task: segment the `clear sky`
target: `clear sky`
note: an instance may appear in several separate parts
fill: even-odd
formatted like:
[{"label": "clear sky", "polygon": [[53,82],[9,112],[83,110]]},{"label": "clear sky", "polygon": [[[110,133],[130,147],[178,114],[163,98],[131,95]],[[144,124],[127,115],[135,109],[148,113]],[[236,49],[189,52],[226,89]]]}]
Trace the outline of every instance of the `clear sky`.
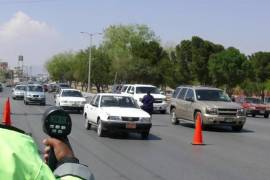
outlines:
[{"label": "clear sky", "polygon": [[[224,45],[225,47],[234,46],[247,55],[251,54],[258,51],[270,51],[270,0],[0,0],[0,59],[8,61],[11,66],[16,65],[18,54],[24,55],[24,63],[32,67],[34,73],[41,72],[44,64],[52,55],[56,53],[70,50],[75,51],[85,48],[89,45],[89,37],[80,34],[81,31],[96,32],[101,32],[110,25],[115,24],[147,24],[160,38],[163,45],[174,45],[185,39],[190,39],[194,34],[210,41]],[[101,41],[102,37],[94,37],[94,43],[97,44]]]}]

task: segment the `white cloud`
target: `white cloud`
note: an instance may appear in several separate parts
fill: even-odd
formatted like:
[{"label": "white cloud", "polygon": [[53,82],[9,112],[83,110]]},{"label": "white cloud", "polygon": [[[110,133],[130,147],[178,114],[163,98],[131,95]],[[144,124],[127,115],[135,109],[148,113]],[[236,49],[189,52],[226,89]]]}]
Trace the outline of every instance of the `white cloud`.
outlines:
[{"label": "white cloud", "polygon": [[0,25],[0,60],[8,61],[11,66],[17,65],[17,58],[21,53],[24,57],[24,64],[42,67],[46,60],[55,53],[59,52],[62,43],[60,34],[52,27],[47,24],[47,23],[35,20],[23,12],[19,11],[8,21]]}]

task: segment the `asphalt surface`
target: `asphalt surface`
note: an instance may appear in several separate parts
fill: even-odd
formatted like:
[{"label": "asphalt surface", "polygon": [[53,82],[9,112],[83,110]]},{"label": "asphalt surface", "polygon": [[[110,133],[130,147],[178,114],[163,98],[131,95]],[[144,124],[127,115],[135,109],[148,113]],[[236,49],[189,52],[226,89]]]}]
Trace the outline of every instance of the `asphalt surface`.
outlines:
[{"label": "asphalt surface", "polygon": [[[230,180],[234,179],[241,180],[270,180],[270,119],[266,119],[262,117],[254,118],[249,117],[243,131],[238,133],[232,131],[228,128],[213,128],[203,132],[205,146],[191,146],[194,130],[193,124],[183,123],[180,125],[172,125],[169,120],[169,116],[157,114],[153,115],[153,126],[148,140],[141,140],[140,136],[135,134],[131,134],[127,137],[122,137],[118,135],[113,135],[102,138],[98,137],[94,128],[88,131],[84,129],[84,120],[81,114],[71,114],[73,125],[72,133],[69,138],[75,153],[82,163],[88,165],[91,170],[94,174],[97,180]],[[29,132],[37,143],[41,153],[44,147],[41,143],[42,139],[47,136],[43,132],[41,126],[41,116],[45,109],[54,104],[52,96],[47,95],[47,106],[32,105],[24,106],[23,101],[17,100],[11,100],[12,121],[13,125]],[[4,102],[10,94],[10,89],[5,89],[0,95],[0,106],[2,111]]]}]

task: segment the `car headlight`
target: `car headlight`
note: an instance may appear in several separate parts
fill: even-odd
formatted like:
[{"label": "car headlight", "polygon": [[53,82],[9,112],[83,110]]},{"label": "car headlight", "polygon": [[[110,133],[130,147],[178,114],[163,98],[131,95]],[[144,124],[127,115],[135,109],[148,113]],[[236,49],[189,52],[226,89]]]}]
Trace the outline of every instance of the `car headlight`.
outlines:
[{"label": "car headlight", "polygon": [[121,120],[123,119],[119,116],[110,116],[109,115],[108,120]]},{"label": "car headlight", "polygon": [[143,117],[139,119],[142,121],[140,122],[150,122],[151,120],[151,118]]},{"label": "car headlight", "polygon": [[206,108],[206,114],[217,115],[218,113],[218,112],[217,108],[208,108],[210,107]]},{"label": "car headlight", "polygon": [[237,110],[237,115],[240,116],[245,116],[245,110],[242,108]]}]

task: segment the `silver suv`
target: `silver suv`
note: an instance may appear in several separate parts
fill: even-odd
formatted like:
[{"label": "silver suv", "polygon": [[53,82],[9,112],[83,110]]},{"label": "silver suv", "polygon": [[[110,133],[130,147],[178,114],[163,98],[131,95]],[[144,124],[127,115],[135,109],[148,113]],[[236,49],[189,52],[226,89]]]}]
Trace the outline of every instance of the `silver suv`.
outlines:
[{"label": "silver suv", "polygon": [[212,125],[231,126],[233,131],[241,131],[244,125],[246,120],[245,111],[241,106],[231,101],[228,95],[222,90],[217,88],[198,86],[178,86],[174,92],[170,104],[170,119],[173,124],[178,124],[180,119],[195,122],[198,113],[200,112],[202,115],[202,122],[203,128],[205,128]]}]

